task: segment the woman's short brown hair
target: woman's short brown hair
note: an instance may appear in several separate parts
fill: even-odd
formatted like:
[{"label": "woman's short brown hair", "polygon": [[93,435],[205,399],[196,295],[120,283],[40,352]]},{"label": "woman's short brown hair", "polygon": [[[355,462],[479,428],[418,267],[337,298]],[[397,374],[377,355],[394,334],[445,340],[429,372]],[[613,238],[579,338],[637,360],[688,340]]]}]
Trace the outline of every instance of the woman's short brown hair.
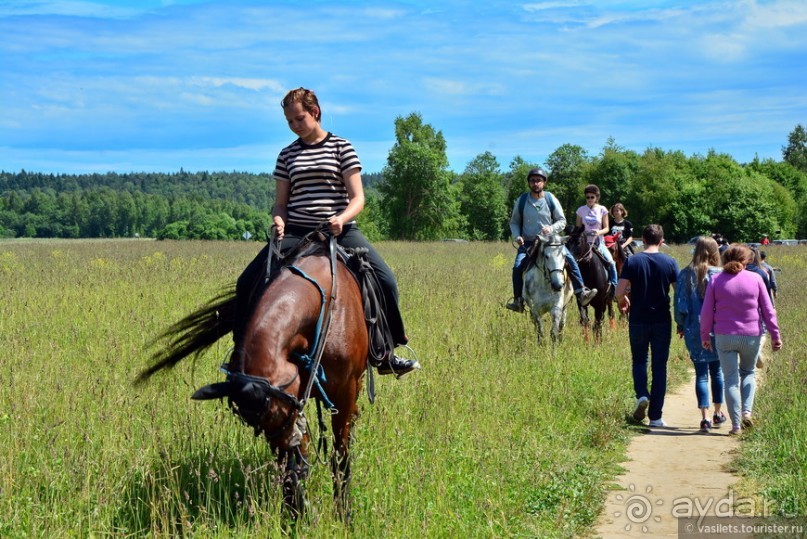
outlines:
[{"label": "woman's short brown hair", "polygon": [[321,111],[316,94],[311,90],[301,87],[288,92],[281,102],[281,107],[284,109],[293,103],[298,102],[303,106],[303,109],[310,113],[319,122],[321,119]]},{"label": "woman's short brown hair", "polygon": [[594,184],[588,184],[584,189],[584,194],[588,194],[590,193],[596,195],[599,199],[600,195],[600,190],[598,186]]}]

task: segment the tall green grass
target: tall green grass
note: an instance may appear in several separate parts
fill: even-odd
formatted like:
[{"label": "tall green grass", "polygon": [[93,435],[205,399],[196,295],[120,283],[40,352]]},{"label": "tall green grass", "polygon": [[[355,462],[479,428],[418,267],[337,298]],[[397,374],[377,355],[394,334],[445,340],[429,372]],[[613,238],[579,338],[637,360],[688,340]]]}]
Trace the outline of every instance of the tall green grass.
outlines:
[{"label": "tall green grass", "polygon": [[770,345],[766,344],[766,362],[761,384],[757,389],[754,408],[755,428],[746,435],[739,457],[734,464],[737,472],[743,477],[740,487],[744,494],[754,496],[767,503],[777,516],[807,516],[807,354],[807,339],[804,334],[807,327],[807,299],[804,295],[804,284],[807,280],[807,249],[802,246],[769,246],[766,250],[770,264],[781,269],[777,276],[779,293],[776,304],[778,318],[783,337],[784,349],[771,354]]},{"label": "tall green grass", "polygon": [[[230,348],[226,338],[194,365],[190,360],[135,391],[129,383],[148,360],[150,339],[231,283],[260,247],[252,243],[140,241],[13,241],[0,243],[0,358],[5,381],[0,389],[0,504],[0,537],[103,536],[283,537],[295,533],[303,537],[577,537],[590,532],[633,430],[628,419],[633,403],[626,324],[605,331],[602,344],[586,343],[571,311],[563,343],[537,345],[531,322],[502,308],[508,296],[513,250],[508,244],[384,243],[377,245],[398,276],[404,315],[410,340],[424,369],[400,381],[378,376],[375,406],[362,393],[353,449],[353,523],[349,530],[333,515],[329,466],[312,455],[309,518],[291,531],[280,517],[278,474],[267,445],[236,420],[223,405],[189,401],[193,389],[220,378],[217,368]],[[794,418],[803,417],[805,368],[799,363],[795,331],[805,312],[794,277],[803,273],[805,256],[794,248],[789,252],[769,250],[773,263],[783,266],[780,311],[787,347],[773,362],[758,401],[761,428],[747,439],[740,462],[755,492],[804,513],[804,430]],[[671,358],[671,383],[683,380],[690,361],[677,338]],[[684,247],[673,249],[681,263],[689,257]],[[796,428],[798,442],[787,434]]]}]

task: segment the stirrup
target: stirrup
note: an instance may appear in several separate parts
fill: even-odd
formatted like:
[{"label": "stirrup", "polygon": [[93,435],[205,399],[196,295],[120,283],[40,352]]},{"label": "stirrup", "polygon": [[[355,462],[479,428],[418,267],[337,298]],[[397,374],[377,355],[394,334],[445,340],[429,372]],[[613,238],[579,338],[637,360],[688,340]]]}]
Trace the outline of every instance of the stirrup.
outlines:
[{"label": "stirrup", "polygon": [[[390,358],[385,359],[381,364],[376,367],[379,375],[395,374],[397,380],[415,370],[422,369],[418,359],[412,360],[400,357],[393,353]],[[400,345],[408,350],[417,358],[417,356],[413,349],[407,345]],[[393,364],[397,362],[397,366]]]}]

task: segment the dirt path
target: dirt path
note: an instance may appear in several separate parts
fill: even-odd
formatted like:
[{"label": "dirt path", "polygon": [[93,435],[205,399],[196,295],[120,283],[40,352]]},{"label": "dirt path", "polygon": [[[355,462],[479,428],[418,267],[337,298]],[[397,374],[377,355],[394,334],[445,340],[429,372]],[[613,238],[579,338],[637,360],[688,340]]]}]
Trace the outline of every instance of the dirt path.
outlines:
[{"label": "dirt path", "polygon": [[[716,507],[721,511],[726,511],[734,495],[729,488],[739,478],[726,470],[740,441],[735,437],[729,437],[730,421],[708,435],[699,432],[700,413],[697,408],[694,390],[694,370],[692,378],[675,392],[668,393],[664,405],[663,418],[669,427],[648,429],[645,434],[634,437],[629,446],[627,454],[628,460],[623,465],[625,472],[616,479],[619,487],[609,493],[604,510],[593,534],[604,539],[618,539],[634,537],[679,537],[678,520],[673,514],[674,506],[678,515],[689,506],[694,517],[704,515],[714,516]],[[739,539],[742,535],[731,535],[735,539]]]}]

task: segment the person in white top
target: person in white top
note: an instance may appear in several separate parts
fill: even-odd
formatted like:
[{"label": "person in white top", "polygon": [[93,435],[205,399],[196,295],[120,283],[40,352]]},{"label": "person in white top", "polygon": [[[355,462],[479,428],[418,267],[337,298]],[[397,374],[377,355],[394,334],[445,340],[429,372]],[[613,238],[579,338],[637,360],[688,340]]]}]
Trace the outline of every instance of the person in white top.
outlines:
[{"label": "person in white top", "polygon": [[600,196],[600,191],[597,185],[591,184],[585,187],[584,192],[586,199],[586,204],[578,208],[576,212],[576,227],[584,226],[584,232],[589,244],[594,244],[603,255],[608,264],[609,281],[610,281],[609,293],[612,298],[616,289],[618,277],[615,264],[611,254],[601,237],[610,233],[609,213],[607,208],[599,204]]}]

